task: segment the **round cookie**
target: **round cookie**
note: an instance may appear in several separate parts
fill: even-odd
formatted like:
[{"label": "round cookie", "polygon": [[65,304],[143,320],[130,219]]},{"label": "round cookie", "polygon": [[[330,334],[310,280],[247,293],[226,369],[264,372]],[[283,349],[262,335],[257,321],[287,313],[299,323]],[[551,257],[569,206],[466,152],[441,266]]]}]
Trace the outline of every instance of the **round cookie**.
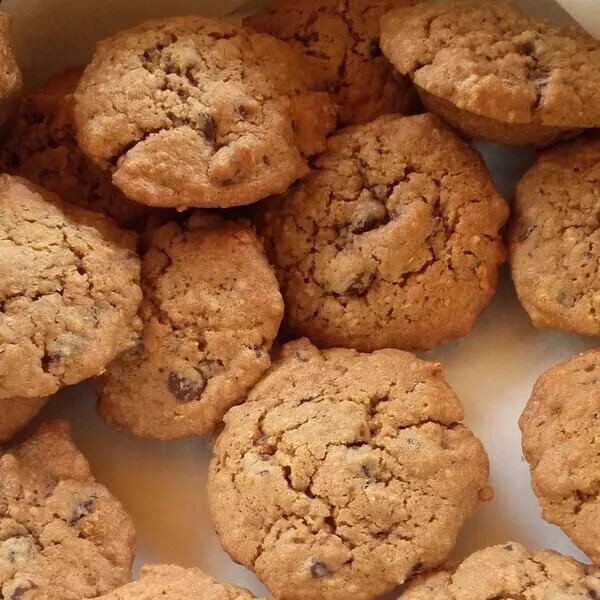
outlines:
[{"label": "round cookie", "polygon": [[48,398],[6,398],[0,400],[0,443],[6,442],[27,426],[47,403]]},{"label": "round cookie", "polygon": [[542,508],[545,520],[560,527],[596,564],[600,566],[600,490],[598,479],[600,468],[600,422],[598,418],[600,411],[600,350],[591,350],[550,369],[539,378],[520,420],[523,451],[531,471],[532,486]]},{"label": "round cookie", "polygon": [[17,104],[23,87],[22,75],[13,53],[11,35],[11,18],[4,13],[0,13],[0,124],[4,123],[14,110]]},{"label": "round cookie", "polygon": [[287,344],[269,373],[254,387],[245,403],[231,409],[224,418],[225,426],[215,443],[208,479],[209,507],[222,545],[235,561],[253,570],[275,597],[290,600],[369,600],[390,591],[417,572],[434,568],[444,562],[455,543],[458,531],[475,510],[479,498],[487,496],[488,459],[479,441],[460,422],[464,415],[459,400],[443,378],[441,365],[421,361],[410,354],[396,350],[384,350],[368,355],[341,349],[319,351],[305,339]]},{"label": "round cookie", "polygon": [[330,139],[328,150],[315,160],[312,172],[282,196],[260,206],[257,223],[272,262],[276,265],[286,305],[286,322],[293,330],[323,347],[352,347],[365,352],[393,346],[407,350],[427,350],[448,339],[466,335],[495,290],[499,267],[506,255],[499,232],[507,217],[507,209],[479,156],[442,125],[434,114],[410,117],[386,116],[368,124],[347,129]]},{"label": "round cookie", "polygon": [[133,524],[121,505],[105,487],[95,482],[87,462],[71,442],[67,423],[54,422],[43,425],[37,434],[23,444],[0,455],[0,596],[8,600],[80,600],[84,598],[94,598],[130,581],[134,547]]},{"label": "round cookie", "polygon": [[420,577],[401,596],[402,600],[480,600],[517,598],[531,600],[587,600],[600,597],[600,571],[550,550],[530,553],[521,545],[512,543],[491,547],[473,554],[452,572],[440,572]]},{"label": "round cookie", "polygon": [[600,258],[600,216],[597,209],[600,204],[600,136],[594,135],[559,146],[543,153],[518,184],[515,202],[507,237],[512,275],[519,298],[536,327],[558,329],[588,335],[600,335],[600,273],[598,269]]},{"label": "round cookie", "polygon": [[130,201],[113,185],[109,174],[92,165],[79,148],[75,139],[72,112],[72,95],[81,76],[82,68],[73,68],[51,78],[39,88],[24,95],[21,101],[17,117],[13,119],[0,149],[0,162],[5,172],[21,176],[59,195],[63,200],[111,216],[120,226],[141,228],[149,211],[147,207]]},{"label": "round cookie", "polygon": [[381,48],[399,72],[411,78],[428,109],[438,113],[450,123],[468,135],[506,144],[547,144],[581,129],[600,126],[600,97],[597,92],[600,82],[600,44],[581,28],[555,25],[543,20],[528,17],[511,3],[497,0],[436,0],[388,12],[381,22]]},{"label": "round cookie", "polygon": [[172,565],[147,565],[141,568],[140,579],[134,582],[121,587],[106,595],[102,596],[99,600],[154,600],[158,598],[162,600],[188,600],[192,599],[213,600],[251,600],[255,597],[247,590],[231,584],[222,583],[197,568],[187,569]]},{"label": "round cookie", "polygon": [[135,246],[134,236],[119,229],[103,216],[63,202],[57,196],[18,177],[0,175],[0,399],[22,396],[36,398],[52,394],[62,386],[74,384],[99,373],[119,354],[134,344],[139,324],[136,314],[141,299],[139,258],[133,250]]},{"label": "round cookie", "polygon": [[142,284],[144,295],[140,311],[144,326],[142,343],[112,363],[99,383],[99,410],[102,417],[111,424],[129,428],[138,436],[169,440],[204,434],[211,431],[231,406],[243,400],[250,389],[270,365],[269,352],[283,316],[283,304],[276,278],[250,225],[245,221],[227,222],[214,215],[197,213],[184,223],[170,223],[157,230],[143,259]]},{"label": "round cookie", "polygon": [[320,78],[320,86],[331,93],[333,99],[339,106],[339,117],[342,125],[367,122],[383,114],[396,113],[407,113],[411,110],[413,101],[412,87],[408,78],[398,75],[381,52],[379,45],[379,20],[383,14],[393,8],[410,4],[410,0],[351,0],[344,2],[337,0],[306,0],[300,3],[295,0],[269,0],[259,12],[247,18],[243,23],[256,30],[273,35],[299,47],[312,62]]},{"label": "round cookie", "polygon": [[325,138],[336,126],[335,108],[326,93],[313,91],[317,86],[314,74],[301,52],[286,43],[269,36],[199,17],[179,17],[146,22],[100,43],[91,63],[86,69],[75,94],[75,118],[80,146],[97,165],[112,172],[113,181],[128,197],[141,203],[185,209],[191,206],[226,207],[252,203],[271,194],[282,192],[296,179],[307,172],[307,157],[324,150]]}]

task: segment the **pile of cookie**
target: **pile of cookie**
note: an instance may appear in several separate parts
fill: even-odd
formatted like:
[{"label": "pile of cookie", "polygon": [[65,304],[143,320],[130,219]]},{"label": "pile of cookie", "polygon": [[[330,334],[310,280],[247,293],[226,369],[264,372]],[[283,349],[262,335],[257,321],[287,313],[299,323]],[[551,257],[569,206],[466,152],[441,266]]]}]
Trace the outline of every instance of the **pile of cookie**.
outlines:
[{"label": "pile of cookie", "polygon": [[[173,440],[213,433],[214,446],[207,491],[214,525],[230,557],[253,571],[277,599],[371,600],[409,582],[399,595],[408,600],[600,599],[600,571],[548,550],[534,555],[514,542],[480,551],[453,570],[443,570],[463,524],[492,494],[486,450],[464,424],[461,402],[443,378],[442,367],[411,355],[467,334],[494,293],[507,250],[518,296],[537,327],[600,335],[600,136],[600,44],[581,30],[533,19],[502,0],[434,0],[413,5],[407,0],[271,0],[241,28],[195,16],[149,21],[100,43],[88,67],[70,69],[23,96],[20,72],[12,56],[8,18],[0,16],[0,114],[5,122],[0,155],[0,439],[8,443],[0,455],[0,598],[10,600],[252,598],[250,593],[193,569],[151,564],[131,583],[135,527],[117,499],[94,479],[63,422],[46,423],[34,434],[14,440],[57,390],[93,377],[102,419],[142,437]],[[600,352],[590,350],[541,376],[521,419],[524,452],[545,518],[560,527],[600,566]],[[518,186],[505,238],[509,210],[468,137],[545,148]]]}]

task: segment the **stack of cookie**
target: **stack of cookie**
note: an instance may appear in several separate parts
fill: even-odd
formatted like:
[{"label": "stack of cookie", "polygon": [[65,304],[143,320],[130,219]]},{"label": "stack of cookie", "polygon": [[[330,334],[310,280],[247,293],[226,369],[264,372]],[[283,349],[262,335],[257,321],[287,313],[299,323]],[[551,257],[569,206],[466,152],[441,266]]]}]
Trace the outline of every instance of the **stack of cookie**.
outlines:
[{"label": "stack of cookie", "polygon": [[[408,0],[272,0],[240,27],[195,16],[149,21],[99,43],[90,65],[61,73],[19,100],[22,80],[11,53],[8,18],[0,17],[0,115],[5,121],[0,158],[0,441],[8,440],[24,428],[57,390],[93,377],[102,419],[142,437],[173,440],[214,433],[214,451],[208,484],[210,510],[223,546],[233,559],[255,572],[278,600],[372,600],[411,580],[405,598],[451,600],[502,598],[600,598],[600,572],[549,551],[533,555],[515,543],[483,550],[454,570],[441,571],[463,526],[481,502],[491,500],[488,458],[480,442],[464,424],[462,404],[444,379],[442,367],[409,354],[467,335],[494,293],[507,250],[501,233],[510,213],[480,156],[462,139],[467,135],[501,143],[545,146],[582,134],[579,138],[544,151],[519,185],[506,241],[516,290],[536,326],[600,335],[600,138],[583,130],[600,127],[600,43],[578,30],[531,19],[504,1],[436,0],[412,6]],[[251,598],[247,591],[217,581],[198,570],[153,564],[132,584],[133,526],[120,503],[94,480],[63,423],[52,423],[0,454],[0,597],[13,600]],[[553,370],[540,379],[521,420],[524,450],[546,519],[559,525],[600,566],[600,385],[598,352],[591,352]],[[283,321],[289,341],[270,360]],[[429,112],[419,115],[418,97]]]}]

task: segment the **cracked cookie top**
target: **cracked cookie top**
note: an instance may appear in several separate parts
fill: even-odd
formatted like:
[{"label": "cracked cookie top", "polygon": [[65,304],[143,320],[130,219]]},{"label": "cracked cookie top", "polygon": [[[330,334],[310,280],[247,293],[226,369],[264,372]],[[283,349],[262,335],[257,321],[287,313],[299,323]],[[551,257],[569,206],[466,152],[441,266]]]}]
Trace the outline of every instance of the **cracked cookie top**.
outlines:
[{"label": "cracked cookie top", "polygon": [[44,397],[42,398],[8,398],[0,399],[0,443],[8,441],[21,430],[28,425],[44,406],[48,399]]},{"label": "cracked cookie top", "polygon": [[18,102],[22,89],[23,84],[21,72],[14,56],[12,47],[11,30],[11,18],[4,13],[0,13],[0,124],[4,122],[11,114]]},{"label": "cracked cookie top", "polygon": [[0,175],[0,399],[20,396],[40,397],[54,393],[62,386],[74,384],[99,373],[120,353],[134,344],[138,325],[136,314],[141,299],[140,278],[140,261],[136,253],[134,236],[119,229],[104,216],[63,202],[56,195],[17,177]]},{"label": "cracked cookie top", "polygon": [[600,483],[597,476],[600,469],[600,350],[591,350],[552,368],[539,378],[520,420],[523,450],[531,470],[532,485],[542,507],[544,519],[562,528],[565,532],[596,564],[600,566]]},{"label": "cracked cookie top", "polygon": [[291,600],[370,600],[391,590],[421,570],[433,569],[444,561],[454,545],[458,531],[477,506],[479,494],[487,491],[488,462],[480,442],[460,422],[464,415],[459,400],[444,380],[441,365],[426,363],[403,351],[384,350],[368,355],[342,349],[319,351],[305,339],[287,344],[269,372],[250,393],[247,401],[226,413],[224,429],[216,440],[207,484],[210,510],[223,546],[234,560],[252,569],[276,597]]},{"label": "cracked cookie top", "polygon": [[133,524],[121,505],[103,486],[95,482],[87,462],[71,442],[67,423],[53,422],[43,425],[37,434],[20,446],[0,454],[0,596],[7,600],[80,600],[84,598],[94,598],[128,582],[131,578],[134,542]]},{"label": "cracked cookie top", "polygon": [[168,224],[157,230],[143,259],[142,274],[143,299],[140,312],[144,327],[142,343],[112,363],[99,383],[99,411],[109,423],[131,428],[138,436],[173,439],[208,433],[219,422],[229,407],[241,401],[271,363],[269,353],[283,316],[283,304],[276,278],[249,223],[243,221],[227,222],[217,216],[198,212],[185,222]]},{"label": "cracked cookie top", "polygon": [[527,600],[587,600],[600,597],[600,573],[592,567],[580,563],[571,558],[549,550],[534,553],[530,553],[521,545],[512,542],[504,545],[499,545],[477,552],[468,558],[453,572],[440,572],[418,578],[401,596],[402,600],[477,600],[513,598]]},{"label": "cracked cookie top", "polygon": [[432,95],[449,101],[460,109],[504,123],[533,123],[567,128],[594,127],[600,125],[600,43],[580,28],[555,25],[543,20],[528,17],[511,3],[495,0],[438,0],[388,12],[382,19],[381,44],[384,53],[401,73],[409,75],[416,85]]},{"label": "cracked cookie top", "polygon": [[326,135],[336,127],[335,110],[327,93],[311,91],[317,88],[313,70],[300,51],[273,37],[199,17],[181,17],[147,22],[100,43],[92,61],[85,71],[75,95],[75,118],[80,146],[97,165],[112,172],[113,181],[128,197],[143,203],[184,209],[191,206],[225,207],[252,203],[271,194],[281,192],[307,171],[307,157],[324,150]]},{"label": "cracked cookie top", "polygon": [[331,138],[327,151],[316,160],[312,172],[282,196],[260,206],[257,223],[271,261],[276,265],[286,305],[286,320],[290,327],[322,347],[351,347],[366,351],[382,348],[429,349],[447,339],[466,335],[495,290],[499,265],[504,259],[504,249],[499,232],[507,217],[507,209],[479,156],[440,123],[433,114],[410,117],[386,116],[366,125],[350,128]]},{"label": "cracked cookie top", "polygon": [[381,52],[379,45],[379,20],[384,13],[393,8],[409,4],[410,0],[303,0],[269,0],[258,13],[247,18],[244,23],[255,30],[270,34],[298,46],[314,65],[321,87],[329,92],[339,106],[340,120],[343,125],[370,121],[383,114],[408,112],[411,107],[410,81],[396,72]]},{"label": "cracked cookie top", "polygon": [[554,148],[542,154],[519,183],[508,235],[508,243],[512,275],[519,298],[536,327],[555,328],[587,335],[600,335],[600,200],[600,136],[594,135]]},{"label": "cracked cookie top", "polygon": [[102,597],[98,600],[155,600],[159,598],[163,600],[188,600],[192,599],[213,600],[251,600],[255,597],[247,590],[231,584],[222,583],[197,568],[187,569],[172,565],[147,565],[141,568],[140,579],[134,582],[121,587]]}]

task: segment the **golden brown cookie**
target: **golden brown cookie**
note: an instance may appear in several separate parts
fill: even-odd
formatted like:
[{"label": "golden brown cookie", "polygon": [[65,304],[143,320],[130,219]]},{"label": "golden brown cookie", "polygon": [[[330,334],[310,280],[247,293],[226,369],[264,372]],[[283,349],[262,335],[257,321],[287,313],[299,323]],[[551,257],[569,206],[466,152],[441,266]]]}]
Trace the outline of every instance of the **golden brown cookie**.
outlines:
[{"label": "golden brown cookie", "polygon": [[112,363],[99,383],[99,409],[101,416],[111,424],[130,428],[138,436],[169,440],[204,434],[211,431],[231,406],[240,402],[270,364],[269,352],[283,315],[283,305],[276,278],[250,225],[245,221],[227,222],[214,215],[197,213],[184,223],[170,223],[157,230],[143,259],[142,285],[144,293],[140,313],[144,326],[143,338],[138,346]]},{"label": "golden brown cookie", "polygon": [[282,192],[296,179],[307,172],[307,157],[324,150],[326,136],[336,125],[335,111],[327,93],[313,91],[317,86],[311,67],[302,54],[291,46],[270,36],[199,17],[182,17],[147,22],[100,43],[91,64],[87,67],[75,95],[75,117],[80,145],[90,158],[103,169],[112,171],[113,181],[129,198],[145,204],[183,209],[191,206],[224,207],[249,204],[274,193]]},{"label": "golden brown cookie", "polygon": [[387,349],[370,355],[339,349],[320,352],[305,339],[287,344],[271,370],[250,393],[247,401],[226,413],[224,430],[216,440],[208,478],[209,506],[221,543],[234,560],[253,570],[275,597],[290,600],[369,600],[390,591],[417,572],[434,568],[444,562],[455,543],[458,531],[475,510],[480,495],[487,495],[488,461],[482,445],[462,423],[463,413],[459,400],[444,380],[441,365],[423,362],[408,353]]},{"label": "golden brown cookie", "polygon": [[410,0],[306,0],[268,0],[259,12],[247,18],[243,23],[256,30],[273,35],[299,47],[314,65],[322,88],[330,92],[333,100],[339,105],[340,120],[342,125],[367,122],[383,114],[411,112],[413,101],[412,87],[407,77],[398,75],[382,53],[379,44],[379,20],[384,13],[395,7],[410,5]]},{"label": "golden brown cookie", "polygon": [[13,53],[11,35],[11,17],[3,13],[0,13],[0,125],[6,121],[16,107],[23,86],[22,75]]},{"label": "golden brown cookie", "polygon": [[0,443],[6,442],[28,425],[45,405],[48,399],[46,398],[6,398],[0,400]]},{"label": "golden brown cookie", "polygon": [[70,438],[68,424],[53,421],[42,426],[37,434],[20,446],[0,453],[0,596],[7,600],[80,600],[84,598],[94,598],[128,582],[131,578],[134,543],[133,524],[121,505],[105,487],[95,482],[86,460],[75,447]]},{"label": "golden brown cookie", "polygon": [[507,144],[547,144],[581,129],[600,126],[600,44],[581,28],[555,25],[543,20],[528,17],[511,3],[499,0],[435,0],[388,12],[382,19],[381,42],[382,50],[399,72],[411,78],[428,109],[438,113],[451,124],[469,135]]},{"label": "golden brown cookie", "polygon": [[479,156],[451,132],[433,114],[410,117],[387,116],[365,125],[349,128],[331,138],[326,152],[315,160],[311,173],[282,196],[259,206],[257,223],[271,261],[276,265],[286,305],[286,322],[293,330],[323,347],[350,347],[365,351],[390,347],[427,350],[448,339],[465,336],[495,291],[499,266],[506,256],[499,232],[507,217],[507,209]]},{"label": "golden brown cookie", "polygon": [[0,174],[0,399],[19,397],[37,398],[54,393],[62,386],[74,384],[99,373],[119,354],[134,344],[140,326],[136,314],[141,299],[140,278],[140,261],[136,253],[134,236],[119,229],[104,216],[61,201],[56,195],[17,177]]},{"label": "golden brown cookie", "polygon": [[534,553],[530,553],[521,545],[511,542],[504,545],[496,546],[477,552],[468,558],[452,572],[442,571],[418,578],[401,597],[402,600],[480,600],[503,599],[544,600],[588,600],[600,597],[600,572],[592,567],[580,563],[571,558],[549,550]]},{"label": "golden brown cookie", "polygon": [[588,335],[600,335],[600,212],[600,136],[593,135],[554,148],[541,154],[537,161],[518,184],[513,213],[507,235],[512,275],[519,298],[536,327],[558,329]]},{"label": "golden brown cookie", "polygon": [[596,564],[600,566],[600,483],[598,479],[600,468],[600,350],[591,350],[550,369],[539,378],[520,420],[523,450],[531,470],[532,485],[542,508],[544,519],[562,528],[565,532]]}]

